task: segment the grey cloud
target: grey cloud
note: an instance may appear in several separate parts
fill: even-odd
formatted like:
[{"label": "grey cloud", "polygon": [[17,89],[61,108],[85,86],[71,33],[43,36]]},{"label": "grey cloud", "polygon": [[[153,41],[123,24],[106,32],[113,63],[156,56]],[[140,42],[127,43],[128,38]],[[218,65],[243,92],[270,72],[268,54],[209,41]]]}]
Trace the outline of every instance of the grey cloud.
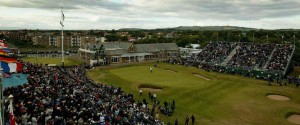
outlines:
[{"label": "grey cloud", "polygon": [[[43,13],[46,17],[52,18],[56,18],[60,16],[57,9],[63,6],[65,10],[66,21],[73,23],[84,23],[87,25],[90,23],[95,24],[112,26],[119,25],[122,27],[123,25],[132,26],[138,25],[139,26],[143,26],[143,24],[150,26],[160,25],[161,26],[174,25],[172,24],[184,25],[206,24],[212,22],[216,22],[225,24],[233,22],[234,23],[238,21],[247,23],[253,25],[262,20],[272,18],[275,20],[281,19],[285,17],[294,18],[293,16],[299,16],[300,8],[300,1],[296,0],[129,0],[125,2],[121,0],[123,2],[118,3],[119,0],[13,0],[15,1],[7,0],[0,0],[0,7],[3,6],[13,8],[32,8],[50,10]],[[53,12],[53,15],[48,14]]]},{"label": "grey cloud", "polygon": [[[51,1],[45,1],[29,0],[25,0],[23,1],[8,1],[10,2],[4,1],[0,1],[0,6],[10,7],[19,8],[29,8],[46,9],[57,9],[59,8],[63,5],[62,2],[56,1],[55,0]],[[66,6],[63,8],[68,9],[75,9],[78,7],[70,6]],[[73,5],[73,4],[69,2],[65,4]]]},{"label": "grey cloud", "polygon": [[[226,0],[152,0],[140,2],[140,4],[136,4],[136,1],[132,0],[134,2],[128,3],[118,3],[107,0],[47,0],[20,0],[19,2],[9,1],[11,2],[0,1],[0,6],[16,7],[21,8],[27,8],[50,9],[57,9],[62,6],[66,9],[74,10],[75,9],[83,10],[88,8],[89,9],[93,9],[97,14],[98,9],[103,8],[112,12],[111,14],[118,16],[121,14],[126,15],[133,16],[145,17],[154,15],[158,17],[172,16],[180,18],[201,19],[217,19],[221,20],[225,19],[248,20],[254,20],[266,18],[274,18],[292,16],[299,15],[300,9],[300,2],[293,0],[250,0],[246,1]],[[176,13],[172,15],[169,13]]]},{"label": "grey cloud", "polygon": [[289,0],[281,1],[277,0],[277,1],[258,0],[240,1],[239,2],[220,0],[191,0],[187,1],[165,0],[159,3],[161,4],[152,3],[153,6],[145,7],[147,6],[141,6],[145,9],[152,12],[157,12],[162,14],[170,12],[174,12],[178,13],[178,17],[190,18],[199,19],[207,18],[214,19],[227,19],[248,20],[255,20],[265,18],[274,18],[292,16],[299,15],[300,10],[299,5],[300,7],[300,2],[298,1]]},{"label": "grey cloud", "polygon": [[61,7],[62,7],[65,9],[71,9],[90,8],[104,8],[112,10],[119,10],[126,6],[126,4],[120,4],[111,2],[107,0],[21,0],[19,1],[0,1],[0,6],[12,7],[21,8],[28,8],[47,9],[57,9]]}]

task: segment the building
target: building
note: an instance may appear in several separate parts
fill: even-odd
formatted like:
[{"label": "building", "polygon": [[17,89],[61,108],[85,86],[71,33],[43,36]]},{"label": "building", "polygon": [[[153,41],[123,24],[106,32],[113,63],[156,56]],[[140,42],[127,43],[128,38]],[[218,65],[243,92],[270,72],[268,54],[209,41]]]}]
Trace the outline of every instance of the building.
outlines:
[{"label": "building", "polygon": [[[105,37],[96,36],[82,35],[78,34],[74,34],[70,35],[64,34],[64,47],[79,47],[85,44],[94,44],[101,43],[105,42]],[[57,35],[48,33],[45,33],[41,34],[32,35],[31,40],[33,44],[34,45],[42,45],[48,47],[61,47],[62,40],[61,35]]]},{"label": "building", "polygon": [[179,47],[180,51],[180,57],[183,58],[187,58],[192,56],[196,56],[198,54],[202,51],[202,49],[188,48]]},{"label": "building", "polygon": [[[110,64],[126,63],[137,62],[141,62],[149,60],[164,60],[178,58],[180,54],[178,46],[174,43],[163,43],[141,44],[135,44],[127,42],[107,42],[109,43],[88,44],[80,48],[79,49],[78,53],[80,58],[91,64],[91,65],[96,62],[98,63],[101,62],[106,62]],[[101,50],[101,48],[103,49],[103,53],[102,58],[100,58],[101,54],[99,54]]]},{"label": "building", "polygon": [[81,43],[81,41],[80,36],[78,36],[72,35],[71,38],[71,42],[70,46],[73,47],[80,47]]}]

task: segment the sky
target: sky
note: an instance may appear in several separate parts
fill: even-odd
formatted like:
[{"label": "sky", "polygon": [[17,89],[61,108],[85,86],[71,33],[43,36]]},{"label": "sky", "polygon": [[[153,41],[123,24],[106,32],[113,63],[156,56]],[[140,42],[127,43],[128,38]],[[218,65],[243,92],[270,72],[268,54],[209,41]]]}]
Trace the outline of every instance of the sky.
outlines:
[{"label": "sky", "polygon": [[300,0],[0,0],[0,29],[57,29],[57,30],[61,29],[60,21],[61,19],[61,8],[62,6],[65,17],[64,24],[64,29],[87,30],[94,29],[107,30],[125,28],[144,28],[148,29],[163,28],[167,28],[181,26],[236,26],[269,29],[284,29],[289,28],[300,29]]}]

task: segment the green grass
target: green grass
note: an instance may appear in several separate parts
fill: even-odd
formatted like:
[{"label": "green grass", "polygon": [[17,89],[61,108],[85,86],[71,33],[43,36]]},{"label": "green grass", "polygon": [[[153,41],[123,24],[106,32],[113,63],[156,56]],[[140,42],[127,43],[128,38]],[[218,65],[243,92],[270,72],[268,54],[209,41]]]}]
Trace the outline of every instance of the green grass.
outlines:
[{"label": "green grass", "polygon": [[[61,58],[38,58],[28,57],[24,57],[26,58],[22,58],[22,60],[32,62],[30,63],[46,64],[55,64],[59,66],[62,65],[61,60]],[[79,64],[83,63],[83,62],[77,59],[71,58],[65,58],[64,61],[65,66],[79,65]]]},{"label": "green grass", "polygon": [[[223,74],[212,72],[208,72],[191,67],[186,67],[182,66],[159,63],[157,68],[153,68],[153,73],[149,73],[149,66],[153,66],[153,63],[149,64],[141,64],[125,66],[104,68],[97,68],[88,72],[89,77],[99,82],[119,86],[127,92],[133,92],[136,100],[142,100],[142,97],[138,97],[138,86],[142,84],[147,84],[157,86],[162,88],[162,91],[156,92],[158,100],[165,101],[165,100],[170,101],[174,99],[176,103],[175,113],[170,118],[162,115],[159,116],[166,122],[170,121],[173,125],[176,117],[179,119],[180,124],[184,124],[184,120],[187,114],[188,115],[194,114],[196,121],[196,125],[234,125],[238,124],[249,125],[293,125],[286,120],[286,115],[290,112],[300,112],[300,88],[297,88],[293,85],[284,86],[280,87],[279,85],[267,86],[267,82],[250,78]],[[266,94],[275,93],[288,96],[292,99],[289,101],[281,101],[271,100],[266,97]],[[192,75],[192,73],[197,73],[202,75],[211,79],[212,80],[206,80]],[[143,91],[145,98],[148,98],[148,91]],[[178,72],[171,72],[164,69],[171,69]]]}]

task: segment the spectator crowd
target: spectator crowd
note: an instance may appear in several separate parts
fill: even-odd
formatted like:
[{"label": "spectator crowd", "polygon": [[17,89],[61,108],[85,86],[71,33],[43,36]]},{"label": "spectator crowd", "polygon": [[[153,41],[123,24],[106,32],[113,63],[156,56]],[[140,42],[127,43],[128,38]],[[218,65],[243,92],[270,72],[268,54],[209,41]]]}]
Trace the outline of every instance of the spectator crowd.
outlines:
[{"label": "spectator crowd", "polygon": [[180,60],[171,61],[187,66],[194,66],[208,71],[212,70],[213,71],[222,72],[230,74],[237,74],[255,78],[268,80],[268,77],[273,77],[273,79],[280,79],[284,76],[287,69],[288,69],[289,63],[292,57],[294,46],[289,44],[280,45],[276,44],[264,44],[245,42],[233,43],[235,42],[211,42],[206,46],[205,46],[201,52],[196,55],[193,55],[185,59],[181,58]]},{"label": "spectator crowd", "polygon": [[[7,97],[13,95],[14,112],[16,121],[19,125],[76,125],[86,125],[90,124],[101,125],[147,125],[158,125],[163,124],[158,117],[155,117],[155,112],[151,113],[150,109],[141,102],[135,102],[132,94],[123,92],[121,88],[115,87],[111,85],[107,85],[95,83],[86,77],[84,66],[63,67],[51,67],[28,63],[24,63],[23,73],[28,74],[28,83],[21,86],[12,87],[4,90],[4,96]],[[6,123],[9,119],[9,113],[6,108],[5,113]],[[8,106],[8,102],[5,103],[6,107]]]},{"label": "spectator crowd", "polygon": [[293,50],[293,46],[291,45],[277,45],[277,46],[273,54],[270,62],[267,67],[267,70],[271,71],[278,72],[285,70],[285,69],[288,65],[288,63],[291,58]]},{"label": "spectator crowd", "polygon": [[225,59],[236,46],[236,43],[222,42],[210,42],[198,55],[194,55],[190,58],[188,59],[187,63],[189,63],[191,65],[197,65],[205,63],[219,64],[220,63]]},{"label": "spectator crowd", "polygon": [[249,43],[240,43],[239,46],[239,48],[237,48],[236,53],[232,58],[227,64],[228,66],[235,67],[243,67],[251,69],[255,68],[256,65],[256,68],[262,68],[265,63],[266,65],[269,56],[274,48],[274,44],[267,44]]}]

